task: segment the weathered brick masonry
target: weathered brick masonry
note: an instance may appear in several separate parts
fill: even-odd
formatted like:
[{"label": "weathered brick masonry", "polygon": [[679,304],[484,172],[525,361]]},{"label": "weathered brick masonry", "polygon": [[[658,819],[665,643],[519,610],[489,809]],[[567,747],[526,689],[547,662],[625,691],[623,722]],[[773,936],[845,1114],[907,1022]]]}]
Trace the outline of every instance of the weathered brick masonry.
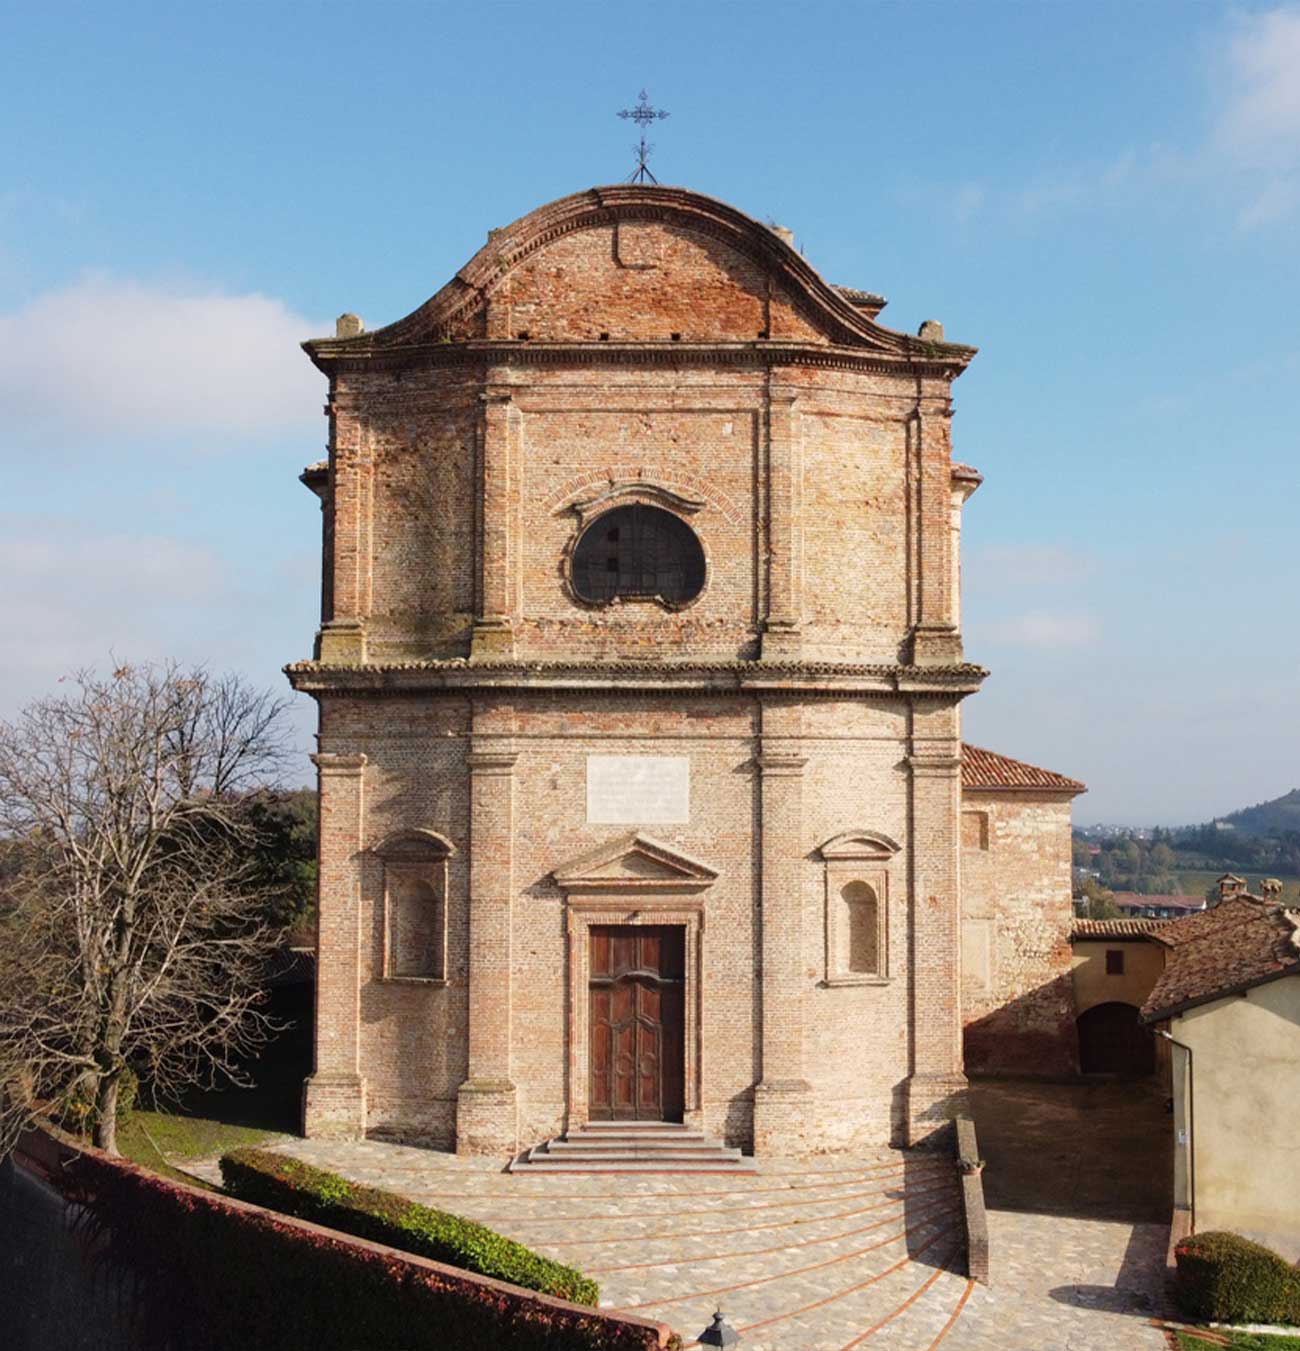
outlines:
[{"label": "weathered brick masonry", "polygon": [[[986,674],[962,659],[957,590],[959,510],[980,479],[950,456],[950,385],[974,354],[928,323],[915,338],[879,326],[880,297],[827,285],[778,234],[722,204],[678,189],[623,185],[553,202],[499,232],[432,301],[372,334],[346,315],[336,337],[305,344],[329,382],[330,460],[304,473],[324,507],[323,615],[314,660],[288,668],[294,685],[319,699],[322,817],[317,1055],[304,1110],[308,1134],[386,1131],[471,1152],[506,1154],[587,1119],[601,1072],[588,1006],[590,927],[647,925],[683,934],[685,968],[680,1045],[667,1032],[654,1057],[680,1056],[683,1119],[764,1153],[922,1138],[962,1093],[960,702]],[[630,550],[609,522],[664,523],[685,523],[703,551],[703,586],[692,596],[625,583],[613,600],[585,593],[579,540]],[[1017,835],[1012,811],[996,806],[995,837]],[[670,586],[681,559],[658,554]],[[655,1069],[638,1050],[631,1076]],[[1028,912],[1044,889],[1019,893]],[[1062,843],[1055,816],[1046,850]]]},{"label": "weathered brick masonry", "polygon": [[970,1073],[1070,1074],[1079,1070],[1071,969],[1071,802],[1085,787],[1078,781],[976,747],[964,747],[962,837],[962,1002],[965,1027],[965,1066]]}]

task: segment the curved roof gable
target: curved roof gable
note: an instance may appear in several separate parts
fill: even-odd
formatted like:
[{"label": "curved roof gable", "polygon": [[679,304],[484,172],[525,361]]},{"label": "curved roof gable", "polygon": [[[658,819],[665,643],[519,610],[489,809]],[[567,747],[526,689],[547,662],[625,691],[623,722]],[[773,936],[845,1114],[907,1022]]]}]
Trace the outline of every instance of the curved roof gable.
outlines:
[{"label": "curved roof gable", "polygon": [[962,368],[975,353],[973,348],[909,336],[881,326],[841,288],[827,284],[795,249],[770,228],[722,202],[687,190],[639,184],[592,188],[540,207],[501,230],[492,231],[488,241],[442,289],[411,314],[386,327],[351,337],[321,338],[303,344],[318,365],[343,357],[365,357],[399,349],[484,336],[480,320],[492,293],[539,251],[576,232],[632,222],[662,223],[715,241],[749,261],[773,280],[805,318],[829,343],[905,360],[938,360]]}]

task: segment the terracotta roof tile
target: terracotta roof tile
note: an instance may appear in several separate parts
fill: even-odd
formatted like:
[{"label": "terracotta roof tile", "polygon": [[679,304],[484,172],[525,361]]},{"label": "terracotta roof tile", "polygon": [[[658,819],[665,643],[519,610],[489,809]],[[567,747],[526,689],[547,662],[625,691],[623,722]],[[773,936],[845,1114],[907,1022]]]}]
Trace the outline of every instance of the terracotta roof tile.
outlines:
[{"label": "terracotta roof tile", "polygon": [[1071,937],[1076,940],[1114,939],[1145,937],[1161,938],[1160,929],[1174,922],[1166,918],[1128,918],[1100,919],[1077,918],[1073,921]]},{"label": "terracotta roof tile", "polygon": [[961,480],[972,481],[978,484],[983,482],[983,476],[979,470],[970,465],[953,461],[951,468],[951,478]]},{"label": "terracotta roof tile", "polygon": [[1183,1009],[1208,1002],[1287,975],[1300,975],[1300,916],[1280,905],[1249,896],[1227,899],[1211,910],[1167,922],[1160,935],[1172,948],[1163,973],[1140,1011],[1145,1022],[1157,1021]]},{"label": "terracotta roof tile", "polygon": [[1037,789],[1078,794],[1086,791],[1086,785],[1078,780],[965,743],[962,752],[962,787],[967,790],[1032,790]]}]

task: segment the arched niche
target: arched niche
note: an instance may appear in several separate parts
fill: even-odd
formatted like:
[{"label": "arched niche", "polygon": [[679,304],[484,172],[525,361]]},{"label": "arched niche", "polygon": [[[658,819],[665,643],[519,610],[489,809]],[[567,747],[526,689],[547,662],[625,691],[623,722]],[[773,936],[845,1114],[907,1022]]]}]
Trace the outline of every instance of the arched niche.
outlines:
[{"label": "arched niche", "polygon": [[456,850],[449,839],[430,829],[403,829],[389,835],[372,849],[383,863],[383,980],[444,984],[447,978],[447,934],[448,860]]},{"label": "arched niche", "polygon": [[877,985],[888,983],[890,922],[889,909],[891,873],[901,846],[889,836],[876,830],[858,829],[840,833],[821,844],[818,851],[823,861],[825,909],[825,967],[823,981],[826,986]]}]

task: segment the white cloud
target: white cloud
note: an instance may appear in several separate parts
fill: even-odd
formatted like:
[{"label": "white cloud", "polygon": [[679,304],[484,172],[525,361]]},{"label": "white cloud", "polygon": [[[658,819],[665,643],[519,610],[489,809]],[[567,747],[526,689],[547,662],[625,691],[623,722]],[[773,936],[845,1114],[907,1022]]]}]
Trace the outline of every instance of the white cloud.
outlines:
[{"label": "white cloud", "polygon": [[1268,184],[1237,213],[1237,226],[1244,230],[1273,224],[1291,215],[1300,200],[1300,183],[1293,179],[1280,178]]},{"label": "white cloud", "polygon": [[189,648],[202,629],[202,613],[222,597],[222,562],[206,547],[169,537],[94,531],[64,518],[37,518],[0,515],[0,573],[7,581],[0,593],[0,680],[8,698],[21,700],[73,668],[105,662],[110,650],[133,657],[158,655],[180,646]]},{"label": "white cloud", "polygon": [[289,310],[280,300],[256,293],[237,295],[188,284],[164,284],[91,273],[67,287],[45,293],[0,317],[0,405],[5,408],[7,439],[48,452],[107,442],[218,450],[224,442],[315,425],[324,384],[299,348],[300,341],[323,327]]},{"label": "white cloud", "polygon": [[[202,544],[171,536],[104,530],[67,516],[34,517],[0,513],[0,653],[0,719],[10,718],[33,699],[55,692],[59,678],[84,666],[104,670],[109,662],[176,659],[240,672],[256,685],[285,697],[289,693],[277,668],[286,657],[300,656],[311,632],[311,608],[300,603],[311,587],[298,583],[304,560],[296,556],[260,556],[253,570],[256,592],[237,563]],[[315,709],[308,699],[291,700],[290,724],[296,744],[306,748],[314,731]],[[309,782],[310,768],[303,759],[292,766],[291,780]],[[266,590],[266,578],[278,582]]]},{"label": "white cloud", "polygon": [[968,584],[984,588],[1000,588],[1010,585],[1053,585],[1084,580],[1095,572],[1096,560],[1093,556],[1066,546],[1048,545],[998,545],[983,548],[968,554],[963,564]]},{"label": "white cloud", "polygon": [[1236,17],[1230,27],[1218,22],[1210,34],[1214,45],[1205,70],[1215,95],[1206,135],[1182,145],[1138,144],[1091,159],[1027,169],[1020,183],[968,181],[958,184],[915,185],[899,193],[900,201],[945,214],[960,227],[984,217],[1026,226],[1091,209],[1132,209],[1142,200],[1186,192],[1229,210],[1241,230],[1270,226],[1292,217],[1300,206],[1300,3]]},{"label": "white cloud", "polygon": [[1275,166],[1279,157],[1293,165],[1300,162],[1300,7],[1288,6],[1241,17],[1227,46],[1223,74],[1226,96],[1216,131],[1216,141],[1228,154],[1265,166]]},{"label": "white cloud", "polygon": [[1095,617],[1085,613],[1067,613],[1044,611],[1031,611],[992,622],[982,629],[982,636],[990,641],[1015,646],[1049,649],[1069,649],[1089,646],[1096,642],[1100,634],[1100,626]]}]

